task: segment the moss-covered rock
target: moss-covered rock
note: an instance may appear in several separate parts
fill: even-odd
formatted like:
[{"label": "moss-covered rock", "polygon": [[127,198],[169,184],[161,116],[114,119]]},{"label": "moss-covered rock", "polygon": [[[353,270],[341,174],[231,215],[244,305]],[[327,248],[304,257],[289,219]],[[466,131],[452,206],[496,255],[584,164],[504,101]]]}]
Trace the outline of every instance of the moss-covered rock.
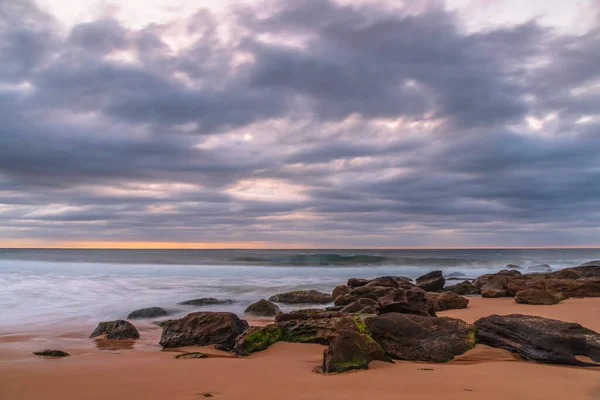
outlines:
[{"label": "moss-covered rock", "polygon": [[[382,347],[371,338],[368,334],[355,331],[342,331],[336,338],[332,340],[328,348],[324,351],[323,358],[323,363],[320,370],[325,373],[337,373],[355,369],[367,369],[370,362],[374,360],[393,362],[386,354]],[[364,322],[355,320],[355,322],[363,326]],[[365,324],[363,329],[367,329]]]},{"label": "moss-covered rock", "polygon": [[273,344],[281,340],[282,336],[282,327],[278,324],[272,324],[261,327],[249,327],[246,331],[236,338],[234,349],[235,353],[239,355],[246,356],[255,352],[264,350]]},{"label": "moss-covered rock", "polygon": [[327,345],[343,330],[356,330],[357,328],[352,318],[352,314],[311,309],[313,310],[298,310],[288,313],[279,315],[275,321],[280,324],[282,331],[282,341],[305,343],[317,343]]}]

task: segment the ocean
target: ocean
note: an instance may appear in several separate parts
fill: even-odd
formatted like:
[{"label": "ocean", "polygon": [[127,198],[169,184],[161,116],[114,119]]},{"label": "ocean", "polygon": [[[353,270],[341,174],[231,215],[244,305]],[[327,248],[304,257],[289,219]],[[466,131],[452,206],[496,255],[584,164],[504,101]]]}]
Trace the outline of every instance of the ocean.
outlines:
[{"label": "ocean", "polygon": [[143,307],[158,306],[173,309],[179,316],[199,309],[176,304],[182,301],[204,297],[235,300],[234,304],[201,308],[205,310],[231,311],[241,314],[248,304],[280,292],[301,289],[315,289],[328,292],[351,277],[372,277],[388,275],[397,275],[415,278],[430,271],[440,269],[446,275],[461,273],[466,279],[503,269],[508,264],[518,264],[526,272],[529,267],[540,264],[548,264],[555,270],[578,265],[584,262],[600,259],[600,249],[464,249],[442,250],[78,250],[65,249],[0,249],[0,334],[44,326],[59,326],[71,323],[84,323],[93,326],[99,321],[125,318],[130,311]]}]

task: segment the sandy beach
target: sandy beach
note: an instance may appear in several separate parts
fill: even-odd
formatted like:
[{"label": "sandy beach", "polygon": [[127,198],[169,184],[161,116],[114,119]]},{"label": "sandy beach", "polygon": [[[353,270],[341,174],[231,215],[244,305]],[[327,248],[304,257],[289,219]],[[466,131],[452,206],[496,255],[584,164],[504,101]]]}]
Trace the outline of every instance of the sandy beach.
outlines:
[{"label": "sandy beach", "polygon": [[[321,362],[324,346],[313,344],[277,343],[265,351],[243,358],[208,347],[186,347],[180,351],[203,351],[211,356],[205,359],[174,359],[178,351],[161,351],[158,342],[160,328],[148,323],[136,323],[142,338],[136,342],[120,341],[97,341],[86,339],[93,327],[74,327],[63,332],[13,333],[0,336],[0,399],[192,399],[212,396],[218,399],[298,399],[317,400],[418,398],[423,399],[561,399],[566,397],[574,399],[600,399],[600,369],[557,366],[521,361],[508,352],[480,345],[449,363],[435,364],[398,361],[394,364],[371,362],[369,370],[323,376],[311,371]],[[488,299],[472,297],[468,308],[443,312],[439,315],[459,318],[471,323],[478,318],[492,314],[524,313],[579,323],[600,332],[600,299],[570,299],[553,306],[518,305],[512,298]],[[33,356],[30,352],[50,347],[61,348],[73,356],[62,359],[49,359]],[[250,320],[251,324],[265,324],[268,320]]]}]

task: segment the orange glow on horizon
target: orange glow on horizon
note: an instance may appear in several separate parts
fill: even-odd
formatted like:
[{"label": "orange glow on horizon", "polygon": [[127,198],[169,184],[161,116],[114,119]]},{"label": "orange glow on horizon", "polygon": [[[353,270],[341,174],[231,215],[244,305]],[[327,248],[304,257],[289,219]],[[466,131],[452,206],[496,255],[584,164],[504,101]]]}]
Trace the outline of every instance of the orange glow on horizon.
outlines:
[{"label": "orange glow on horizon", "polygon": [[372,247],[329,245],[316,245],[308,243],[277,243],[262,241],[236,242],[126,242],[92,241],[88,242],[66,241],[22,240],[0,240],[0,248],[35,248],[50,249],[54,248],[75,249],[198,249],[299,249],[340,249],[387,250],[410,250],[477,249],[555,249],[559,248],[568,249],[593,249],[600,248],[600,245],[554,246],[523,246],[519,247],[509,246],[435,246],[400,246],[392,247],[388,246]]}]

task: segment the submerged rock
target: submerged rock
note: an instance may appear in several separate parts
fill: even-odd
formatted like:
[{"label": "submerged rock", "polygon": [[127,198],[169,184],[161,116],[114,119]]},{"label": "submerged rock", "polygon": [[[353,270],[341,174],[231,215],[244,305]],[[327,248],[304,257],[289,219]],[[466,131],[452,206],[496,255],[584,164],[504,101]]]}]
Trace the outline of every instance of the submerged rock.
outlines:
[{"label": "submerged rock", "polygon": [[247,307],[244,313],[253,315],[258,316],[275,316],[282,312],[279,307],[273,303],[264,299],[259,300],[259,301],[252,304]]},{"label": "submerged rock", "polygon": [[331,341],[328,348],[324,351],[323,358],[323,363],[321,367],[322,372],[327,373],[337,373],[355,369],[367,369],[370,362],[374,360],[389,362],[393,362],[378,343],[373,340],[368,334],[355,331],[342,331],[336,338]]},{"label": "submerged rock", "polygon": [[194,299],[177,303],[180,305],[202,306],[213,305],[220,305],[233,304],[234,302],[233,300],[227,299],[222,300],[214,298],[200,298],[198,299]]},{"label": "submerged rock", "polygon": [[559,294],[550,293],[544,290],[534,289],[528,289],[517,292],[514,299],[517,303],[521,304],[540,305],[550,305],[557,304],[564,299],[564,296]]},{"label": "submerged rock", "polygon": [[159,344],[165,348],[171,348],[194,345],[202,346],[212,344],[219,345],[223,348],[229,349],[233,347],[236,337],[248,328],[248,323],[244,320],[239,319],[235,314],[227,312],[198,312],[191,313],[180,319],[172,320],[164,325]]},{"label": "submerged rock", "polygon": [[364,319],[371,336],[392,358],[411,361],[444,362],[452,360],[456,356],[462,354],[475,346],[476,342],[476,328],[461,320],[450,318],[441,318],[407,314],[390,313]]},{"label": "submerged rock", "polygon": [[522,267],[518,265],[512,264],[507,264],[505,268],[510,270],[511,269],[522,269]]},{"label": "submerged rock", "polygon": [[332,296],[329,294],[321,292],[314,290],[301,290],[297,291],[282,293],[269,297],[269,301],[282,303],[295,304],[300,304],[304,303],[309,304],[322,304],[332,302],[333,300]]},{"label": "submerged rock", "polygon": [[536,272],[541,272],[548,273],[552,271],[550,265],[546,264],[541,264],[537,265],[531,266],[527,268],[527,271]]},{"label": "submerged rock", "polygon": [[416,279],[416,283],[418,287],[426,291],[431,292],[437,292],[441,291],[444,287],[445,283],[445,279],[442,274],[442,271],[433,271],[420,277]]},{"label": "submerged rock", "polygon": [[264,350],[273,344],[281,340],[283,333],[281,326],[278,323],[260,327],[251,327],[249,328],[236,338],[234,348],[235,353],[242,356],[246,356],[255,352]]},{"label": "submerged rock", "polygon": [[66,357],[71,355],[61,350],[56,350],[46,349],[46,350],[35,352],[33,352],[34,355],[52,357]]},{"label": "submerged rock", "polygon": [[[478,329],[478,336],[480,342],[489,346],[500,348],[519,354],[524,359],[538,362],[582,366],[600,366],[600,338],[599,334],[578,324],[566,322],[534,316],[514,314],[505,316],[494,315],[477,320],[475,324]],[[586,356],[597,363],[591,363],[578,360],[575,356]]]},{"label": "submerged rock", "polygon": [[94,338],[104,335],[108,339],[139,339],[140,335],[135,326],[127,321],[123,320],[114,320],[116,321],[100,322],[96,328],[89,337]]},{"label": "submerged rock", "polygon": [[172,311],[164,308],[158,307],[150,307],[136,310],[130,313],[127,317],[127,319],[131,319],[152,318],[166,316],[172,314]]}]

